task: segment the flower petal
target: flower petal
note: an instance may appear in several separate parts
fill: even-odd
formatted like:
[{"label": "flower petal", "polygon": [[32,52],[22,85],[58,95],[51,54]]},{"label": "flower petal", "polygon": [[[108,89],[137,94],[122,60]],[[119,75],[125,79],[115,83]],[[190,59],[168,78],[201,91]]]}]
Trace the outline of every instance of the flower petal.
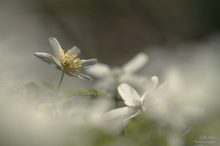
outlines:
[{"label": "flower petal", "polygon": [[118,91],[124,101],[126,105],[131,106],[139,106],[141,103],[141,98],[135,89],[130,86],[127,84],[124,83],[122,84],[118,87]]},{"label": "flower petal", "polygon": [[37,53],[34,53],[35,56],[49,64],[52,65],[57,68],[60,69],[62,68],[60,62],[53,56],[47,53],[35,52]]},{"label": "flower petal", "polygon": [[110,67],[109,66],[105,64],[98,63],[91,68],[86,69],[86,72],[89,74],[98,78],[102,78],[107,76],[112,72]]},{"label": "flower petal", "polygon": [[54,55],[59,61],[60,57],[62,57],[64,54],[64,52],[56,38],[52,37],[50,37],[49,40],[49,42],[51,46],[54,53]]},{"label": "flower petal", "polygon": [[145,109],[151,108],[150,107],[154,104],[156,104],[154,103],[158,100],[158,96],[160,96],[159,93],[158,88],[159,78],[157,76],[153,76],[152,78],[151,76],[151,82],[152,80],[151,86],[152,84],[151,88],[150,88],[145,92],[141,98],[141,101],[144,106],[145,104]]},{"label": "flower petal", "polygon": [[75,73],[78,77],[84,80],[86,80],[93,81],[93,80],[90,76],[80,73]]},{"label": "flower petal", "polygon": [[87,80],[92,81],[93,79],[89,76],[81,73],[75,72],[65,72],[66,74],[74,77],[77,77],[83,80]]},{"label": "flower petal", "polygon": [[161,94],[156,91],[146,91],[142,97],[141,99],[142,101],[142,109],[145,111],[154,110],[156,106],[159,106],[159,102],[161,101],[161,97],[160,99]]},{"label": "flower petal", "polygon": [[129,107],[124,107],[120,108],[114,109],[110,111],[103,114],[103,119],[107,125],[110,123],[111,123],[110,129],[108,130],[118,133],[120,133],[123,128],[128,124],[130,118],[131,118],[135,115],[136,115],[137,112],[138,111],[133,108]]},{"label": "flower petal", "polygon": [[114,109],[110,111],[105,113],[104,116],[105,119],[109,119],[109,120],[111,119],[112,120],[116,119],[121,120],[119,119],[124,120],[129,119],[131,117],[136,114],[137,110],[135,108],[127,107],[127,106],[125,107]]},{"label": "flower petal", "polygon": [[152,84],[152,89],[154,89],[158,87],[159,79],[157,76],[153,76],[152,78],[151,76]]},{"label": "flower petal", "polygon": [[86,60],[81,60],[81,63],[80,63],[83,67],[92,66],[90,65],[95,65],[97,63],[97,59],[90,59]]},{"label": "flower petal", "polygon": [[148,60],[148,56],[144,53],[140,53],[138,54],[131,60],[122,67],[125,72],[131,73],[135,73],[137,71],[146,64]]},{"label": "flower petal", "polygon": [[75,46],[73,47],[69,50],[70,52],[70,56],[71,56],[75,54],[80,55],[81,52],[79,48]]}]

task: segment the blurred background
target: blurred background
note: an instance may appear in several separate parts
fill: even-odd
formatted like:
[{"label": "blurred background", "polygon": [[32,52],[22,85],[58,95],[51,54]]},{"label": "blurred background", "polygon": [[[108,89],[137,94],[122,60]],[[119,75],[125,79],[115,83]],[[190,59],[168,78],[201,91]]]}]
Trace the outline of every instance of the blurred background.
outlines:
[{"label": "blurred background", "polygon": [[[200,136],[206,135],[215,137],[215,146],[219,145],[220,130],[219,121],[219,88],[220,44],[220,0],[110,0],[106,1],[102,0],[0,0],[0,83],[0,92],[6,88],[10,91],[28,82],[33,81],[39,82],[45,81],[57,84],[59,80],[61,73],[32,55],[35,52],[43,52],[52,53],[48,40],[49,37],[56,37],[64,49],[69,49],[76,44],[81,50],[82,54],[82,58],[98,58],[99,62],[107,64],[113,67],[120,67],[131,59],[140,52],[145,52],[149,58],[149,62],[137,73],[144,76],[149,77],[156,75],[164,80],[166,73],[174,68],[178,68],[181,73],[188,77],[184,82],[186,86],[178,95],[179,100],[175,106],[180,109],[185,107],[190,104],[196,107],[207,109],[206,117],[202,120],[198,119],[202,124],[194,128],[186,137],[192,141],[195,139],[190,135],[195,133]],[[25,109],[17,113],[16,109],[8,112],[5,117],[12,116],[9,123],[6,119],[6,124],[0,124],[0,131],[5,134],[4,128],[8,123],[9,127],[15,127],[16,135],[23,136],[26,141],[26,136],[19,133],[28,125],[20,119],[23,126],[18,126],[13,122],[20,118],[22,114],[32,116],[32,113]],[[93,86],[93,82],[83,81],[76,78],[65,76],[62,88],[71,87]],[[167,118],[172,121],[182,115],[171,108],[171,116]],[[31,124],[41,123],[33,119],[33,121],[29,122],[31,130],[33,126]],[[196,99],[191,98],[190,94],[196,91]],[[139,131],[135,131],[131,137],[138,137],[137,132],[141,135]],[[8,136],[9,141],[13,141],[10,136],[14,137],[13,133],[12,135]],[[0,109],[6,102],[0,102]],[[196,114],[191,117],[196,118]],[[141,142],[143,137],[139,137]],[[191,145],[195,146],[193,141]]]},{"label": "blurred background", "polygon": [[82,50],[84,58],[96,57],[100,62],[116,66],[120,66],[136,55],[138,52],[143,51],[149,55],[150,60],[145,70],[149,75],[160,74],[166,67],[169,63],[183,63],[190,58],[192,58],[199,52],[211,53],[216,54],[220,41],[219,33],[220,25],[220,14],[219,12],[220,2],[217,0],[208,1],[204,0],[141,0],[137,1],[133,0],[112,0],[108,1],[98,0],[0,0],[0,62],[1,72],[0,80],[4,85],[12,84],[5,80],[11,79],[13,84],[17,81],[36,80],[42,79],[56,82],[57,78],[61,74],[31,55],[38,51],[52,53],[48,41],[48,37],[55,36],[64,48],[69,49],[75,44]]},{"label": "blurred background", "polygon": [[[220,2],[217,0],[208,1],[204,0],[156,0],[141,0],[137,1],[133,0],[113,0],[109,1],[97,0],[0,0],[0,66],[2,70],[0,78],[4,85],[9,84],[5,79],[12,79],[14,83],[16,80],[45,79],[53,81],[59,74],[54,70],[33,57],[33,52],[39,51],[51,53],[50,47],[47,39],[52,36],[56,37],[64,48],[68,49],[76,44],[82,51],[85,58],[96,57],[101,62],[116,66],[122,65],[141,51],[145,51],[150,57],[150,62],[147,68],[148,74],[160,74],[161,71],[168,62],[172,62],[188,60],[187,58],[192,57],[195,50],[205,50],[209,52],[218,49],[219,44],[220,14],[219,10]],[[157,69],[153,68],[157,65]]]}]

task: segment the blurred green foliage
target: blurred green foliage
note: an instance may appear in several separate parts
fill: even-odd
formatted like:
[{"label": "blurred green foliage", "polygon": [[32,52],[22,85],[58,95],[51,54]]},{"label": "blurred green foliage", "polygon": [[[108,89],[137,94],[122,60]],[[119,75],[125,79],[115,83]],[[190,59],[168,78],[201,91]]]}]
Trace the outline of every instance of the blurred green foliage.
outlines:
[{"label": "blurred green foliage", "polygon": [[[79,144],[74,142],[74,140],[71,140],[71,135],[68,135],[70,140],[66,142],[68,146],[117,146],[168,146],[168,138],[169,134],[172,130],[169,126],[163,125],[163,126],[157,122],[152,120],[141,113],[137,116],[129,120],[129,122],[124,128],[118,135],[113,134],[98,128],[92,127],[89,129],[83,129],[79,133],[79,137],[83,139],[84,136],[89,142],[83,142]],[[77,97],[86,99],[90,100],[99,97],[111,97],[109,94],[103,91],[99,91],[93,88],[71,88],[66,90],[60,91],[58,98],[53,94],[49,95],[53,98],[52,103],[50,98],[49,100],[45,99],[43,100],[37,97],[40,96],[46,91],[51,91],[48,93],[52,93],[56,92],[55,84],[44,82],[42,82],[41,86],[34,82],[29,82],[20,87],[17,92],[21,94],[19,97],[25,98],[30,97],[29,99],[39,100],[37,108],[49,113],[56,111],[58,109],[63,109],[64,105],[71,101],[71,97]],[[181,135],[184,140],[186,146],[194,146],[200,142],[206,146],[208,146],[212,142],[213,146],[217,144],[220,134],[220,125],[219,127],[220,119],[218,114],[211,116],[203,121],[198,122],[191,126],[185,134],[183,130]],[[46,89],[42,90],[42,87],[46,87]],[[82,134],[83,137],[80,137]]]},{"label": "blurred green foliage", "polygon": [[104,91],[98,91],[97,89],[93,88],[73,88],[65,90],[63,92],[63,97],[66,98],[72,97],[75,96],[82,96],[90,98],[94,98],[102,96],[105,97],[110,97],[110,94]]}]

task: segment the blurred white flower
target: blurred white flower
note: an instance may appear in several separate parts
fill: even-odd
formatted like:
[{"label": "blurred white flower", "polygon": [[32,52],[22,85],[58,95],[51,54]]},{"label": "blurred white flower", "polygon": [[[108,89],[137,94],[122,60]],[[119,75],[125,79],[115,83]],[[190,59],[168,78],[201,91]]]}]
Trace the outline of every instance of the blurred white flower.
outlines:
[{"label": "blurred white flower", "polygon": [[108,65],[99,63],[97,64],[92,68],[90,68],[85,71],[89,72],[87,73],[99,79],[96,84],[97,88],[103,89],[111,92],[115,92],[117,88],[117,86],[121,83],[127,83],[139,89],[141,88],[141,86],[139,86],[148,81],[146,77],[135,75],[135,73],[139,70],[146,64],[148,60],[148,56],[144,53],[140,53],[137,55],[131,60],[120,68],[111,68]]},{"label": "blurred white flower", "polygon": [[[150,93],[155,91],[156,89],[159,81],[158,77],[154,76],[151,79],[152,83],[152,87],[147,90],[141,97],[136,90],[127,84],[125,83],[121,84],[118,88],[118,91],[120,95],[124,101],[126,107],[118,108],[106,113],[106,116],[109,118],[114,119],[118,119],[118,120],[126,123],[127,121],[135,116],[140,113],[140,111],[144,112],[149,109],[152,105],[156,103],[157,98],[153,99]],[[154,106],[156,106],[155,104]]]},{"label": "blurred white flower", "polygon": [[53,66],[71,76],[78,77],[81,79],[85,79],[92,80],[92,78],[91,77],[81,73],[80,71],[83,69],[84,69],[89,66],[93,65],[97,63],[97,59],[94,59],[82,60],[79,58],[80,50],[75,46],[71,49],[66,52],[62,49],[59,43],[56,39],[57,38],[49,38],[49,41],[53,51],[54,52],[54,56],[51,55],[47,53],[38,52],[34,53],[34,55],[47,63]]},{"label": "blurred white flower", "polygon": [[[192,123],[199,120],[203,117],[204,117],[204,110],[201,103],[203,99],[207,94],[203,88],[199,85],[194,84],[195,80],[190,80],[190,81],[185,78],[185,80],[183,80],[183,76],[180,75],[179,72],[175,71],[171,71],[168,76],[166,80],[166,83],[162,85],[156,90],[155,91],[150,93],[149,95],[151,98],[158,99],[156,105],[158,106],[152,106],[146,113],[149,117],[157,121],[161,124],[164,125],[168,125],[172,128],[178,131],[182,131],[183,132],[189,128]],[[146,102],[146,104],[148,103],[150,102]],[[190,83],[189,85],[187,84]]]}]

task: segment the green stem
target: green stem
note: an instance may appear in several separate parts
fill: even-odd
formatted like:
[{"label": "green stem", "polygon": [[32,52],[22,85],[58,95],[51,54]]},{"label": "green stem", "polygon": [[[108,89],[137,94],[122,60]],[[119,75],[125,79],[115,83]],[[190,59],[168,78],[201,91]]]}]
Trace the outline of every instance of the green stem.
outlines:
[{"label": "green stem", "polygon": [[57,88],[57,92],[59,90],[63,80],[64,76],[64,71],[62,71],[62,74]]}]

